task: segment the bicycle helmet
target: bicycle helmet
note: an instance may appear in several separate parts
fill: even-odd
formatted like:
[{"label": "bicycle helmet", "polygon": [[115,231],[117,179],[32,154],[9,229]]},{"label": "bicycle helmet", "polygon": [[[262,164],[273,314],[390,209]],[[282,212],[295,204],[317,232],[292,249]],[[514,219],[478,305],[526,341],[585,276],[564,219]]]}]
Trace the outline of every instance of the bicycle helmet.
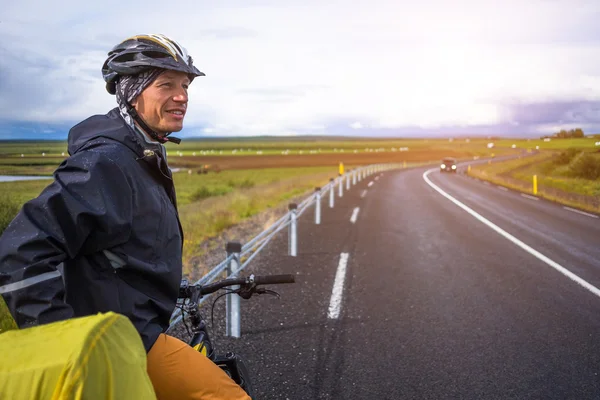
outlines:
[{"label": "bicycle helmet", "polygon": [[[126,39],[110,50],[102,68],[103,77],[106,83],[106,89],[111,95],[116,95],[116,85],[121,76],[130,75],[136,75],[155,68],[178,71],[187,73],[191,82],[196,76],[206,76],[194,66],[192,57],[188,55],[186,49],[177,42],[161,34],[139,34]],[[145,123],[132,105],[125,101],[127,112],[153,139],[162,143],[168,141],[180,143],[180,139],[173,137],[169,138],[169,133],[164,136],[160,136]]]},{"label": "bicycle helmet", "polygon": [[188,55],[186,49],[175,41],[161,34],[141,34],[129,38],[118,44],[110,51],[102,69],[103,77],[106,83],[106,88],[109,93],[115,95],[115,83],[121,75],[135,75],[152,68],[159,68],[184,72],[188,74],[191,80],[198,76],[206,76],[194,66],[192,57]]}]

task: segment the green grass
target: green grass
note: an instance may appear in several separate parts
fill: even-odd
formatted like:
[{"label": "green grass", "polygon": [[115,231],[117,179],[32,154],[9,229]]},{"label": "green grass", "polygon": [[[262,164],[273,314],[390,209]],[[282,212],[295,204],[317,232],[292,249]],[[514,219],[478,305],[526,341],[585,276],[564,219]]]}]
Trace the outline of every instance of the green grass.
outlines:
[{"label": "green grass", "polygon": [[595,146],[595,142],[600,141],[598,138],[579,138],[577,139],[551,139],[548,143],[541,139],[533,139],[529,140],[517,139],[519,140],[502,139],[494,142],[496,147],[501,148],[509,148],[514,144],[519,149],[535,149],[538,145],[540,150],[562,150],[570,148],[587,149],[600,149],[600,147]]},{"label": "green grass", "polygon": [[1,141],[0,150],[0,156],[13,155],[19,156],[23,153],[25,156],[32,155],[41,157],[44,152],[46,156],[53,155],[60,155],[64,152],[67,152],[67,140],[45,141],[21,141],[11,140],[9,141]]},{"label": "green grass", "polygon": [[37,180],[33,181],[5,182],[0,182],[0,233],[4,231],[8,225],[16,215],[24,203],[39,195],[44,188],[52,181],[50,180]]},{"label": "green grass", "polygon": [[337,173],[337,167],[310,167],[308,168],[277,168],[261,169],[239,170],[228,170],[217,173],[199,174],[195,173],[179,172],[173,175],[178,197],[178,205],[183,206],[197,200],[201,200],[210,197],[222,196],[239,190],[255,188],[261,186],[273,184],[293,178],[303,176],[311,176],[315,174],[327,173],[333,178]]},{"label": "green grass", "polygon": [[[532,185],[534,175],[537,176],[538,184],[578,194],[590,196],[596,196],[600,195],[600,181],[569,176],[569,165],[561,165],[556,163],[557,155],[549,152],[543,152],[537,155],[503,162],[493,162],[490,164],[484,164],[473,167],[473,169],[483,171],[489,176],[493,175],[501,177],[506,176],[520,181]],[[592,157],[597,157],[600,163],[600,154],[593,154]]]},{"label": "green grass", "polygon": [[546,152],[541,152],[541,153],[524,157],[522,157],[506,161],[497,161],[493,160],[489,163],[473,166],[474,169],[483,170],[490,174],[497,175],[503,174],[526,166],[532,164],[538,164],[552,158],[552,153]]},{"label": "green grass", "polygon": [[9,330],[17,329],[16,324],[9,311],[3,298],[0,295],[0,334]]},{"label": "green grass", "polygon": [[223,230],[236,224],[265,210],[278,206],[284,207],[290,200],[297,196],[304,195],[308,196],[313,191],[315,186],[324,185],[329,179],[330,175],[324,173],[316,175],[292,178],[287,180],[250,189],[242,190],[230,193],[217,200],[213,198],[191,204],[182,208],[180,213],[185,234],[184,253],[183,257],[185,273],[190,272],[194,267],[196,257],[201,255],[200,244],[204,241],[219,234]]},{"label": "green grass", "polygon": [[[599,138],[563,139],[552,139],[548,143],[540,139],[495,139],[472,138],[467,142],[465,138],[445,139],[387,138],[383,139],[361,138],[352,139],[346,138],[337,139],[330,137],[288,137],[284,138],[268,137],[253,137],[255,138],[207,139],[185,139],[178,145],[169,143],[165,146],[170,157],[175,157],[181,154],[185,156],[218,155],[255,155],[261,151],[263,155],[280,154],[287,150],[291,154],[308,154],[312,151],[318,154],[325,154],[356,151],[360,152],[380,150],[389,151],[398,150],[403,146],[415,150],[419,149],[438,148],[452,150],[470,150],[477,154],[482,155],[488,151],[486,144],[493,141],[497,151],[512,149],[513,144],[519,149],[534,148],[538,146],[543,150],[559,150],[571,147],[580,148],[595,148],[595,143]],[[22,154],[24,162],[28,160],[43,159],[42,152],[47,157],[66,157],[67,141],[3,141],[0,147],[0,157],[12,156],[20,159]]]},{"label": "green grass", "polygon": [[[450,141],[446,139],[386,139],[378,140],[370,139],[342,140],[305,140],[299,141],[292,139],[287,141],[262,140],[250,141],[216,141],[188,140],[176,146],[167,144],[168,153],[171,157],[184,156],[214,156],[225,155],[229,156],[265,155],[280,155],[285,152],[290,155],[333,154],[348,153],[399,152],[403,147],[409,150],[420,150],[435,149],[453,151],[468,151],[475,155],[485,155],[491,151],[487,148],[488,140],[478,139],[473,139],[468,142],[463,139]],[[510,148],[509,144],[498,149],[501,152]]]},{"label": "green grass", "polygon": [[[566,156],[570,151],[556,152],[543,152],[537,155],[503,162],[495,162],[473,166],[469,174],[478,178],[513,189],[533,193],[533,177],[536,176],[538,187],[538,195],[557,202],[596,212],[600,211],[591,199],[600,197],[600,179],[584,179],[576,175],[577,170],[573,168],[584,156],[590,162],[600,167],[600,153],[593,152],[588,150],[572,152],[576,155]],[[565,193],[562,195],[551,189],[557,189]],[[567,193],[581,196],[580,197],[565,195]]]}]

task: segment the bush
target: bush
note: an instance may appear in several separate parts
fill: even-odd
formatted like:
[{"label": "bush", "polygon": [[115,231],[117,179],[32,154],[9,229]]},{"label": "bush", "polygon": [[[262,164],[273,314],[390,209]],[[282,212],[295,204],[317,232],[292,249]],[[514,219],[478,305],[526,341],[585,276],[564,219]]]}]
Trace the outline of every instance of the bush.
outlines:
[{"label": "bush", "polygon": [[251,179],[249,178],[245,178],[244,180],[237,182],[234,180],[229,180],[228,182],[228,186],[232,188],[236,188],[247,189],[252,188],[255,186],[255,182]]},{"label": "bush", "polygon": [[191,196],[192,201],[196,201],[204,199],[213,196],[212,192],[207,187],[203,186],[202,186],[194,192]]},{"label": "bush", "polygon": [[570,148],[564,151],[563,151],[559,154],[555,160],[555,163],[559,165],[564,165],[568,164],[579,154],[579,150],[578,150],[574,148]]},{"label": "bush", "polygon": [[594,155],[590,153],[584,153],[576,160],[573,163],[570,167],[571,174],[575,177],[591,180],[595,180],[600,179],[600,157]]},{"label": "bush", "polygon": [[230,187],[219,185],[211,187],[202,186],[190,195],[192,201],[196,201],[205,199],[211,197],[220,196],[228,193],[232,190]]},{"label": "bush", "polygon": [[247,178],[239,183],[238,182],[238,187],[241,188],[247,189],[249,188],[253,188],[255,185],[254,181],[248,178]]}]

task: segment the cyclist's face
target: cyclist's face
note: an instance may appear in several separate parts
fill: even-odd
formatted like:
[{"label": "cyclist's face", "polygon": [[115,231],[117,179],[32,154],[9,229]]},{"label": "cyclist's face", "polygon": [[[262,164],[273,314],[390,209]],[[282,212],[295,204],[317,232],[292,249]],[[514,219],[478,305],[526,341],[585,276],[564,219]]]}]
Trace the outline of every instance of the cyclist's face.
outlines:
[{"label": "cyclist's face", "polygon": [[187,109],[188,97],[187,91],[191,81],[186,73],[175,71],[165,71],[154,80],[132,103],[138,113],[147,125],[159,134],[163,134],[180,131],[183,127],[183,120]]}]

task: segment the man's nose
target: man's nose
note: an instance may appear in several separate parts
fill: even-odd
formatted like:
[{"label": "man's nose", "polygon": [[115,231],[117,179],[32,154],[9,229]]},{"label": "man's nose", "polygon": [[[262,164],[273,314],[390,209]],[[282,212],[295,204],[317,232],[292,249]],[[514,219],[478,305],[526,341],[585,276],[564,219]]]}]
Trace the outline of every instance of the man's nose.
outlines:
[{"label": "man's nose", "polygon": [[182,88],[173,96],[173,100],[175,101],[182,102],[187,102],[188,100],[188,95],[186,90]]}]

